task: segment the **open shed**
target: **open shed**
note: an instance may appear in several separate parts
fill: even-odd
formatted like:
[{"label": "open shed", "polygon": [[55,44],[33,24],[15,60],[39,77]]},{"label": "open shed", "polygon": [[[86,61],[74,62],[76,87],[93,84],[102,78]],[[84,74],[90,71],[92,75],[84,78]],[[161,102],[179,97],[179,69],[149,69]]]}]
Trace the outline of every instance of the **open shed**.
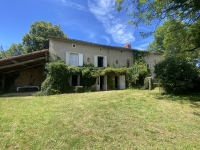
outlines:
[{"label": "open shed", "polygon": [[48,58],[48,49],[44,49],[46,50],[42,50],[17,56],[12,57],[10,58],[0,59],[0,83],[1,89],[5,89],[7,91],[14,91],[19,90],[19,87],[40,87],[44,79],[44,74],[43,76],[44,70],[44,66]]}]

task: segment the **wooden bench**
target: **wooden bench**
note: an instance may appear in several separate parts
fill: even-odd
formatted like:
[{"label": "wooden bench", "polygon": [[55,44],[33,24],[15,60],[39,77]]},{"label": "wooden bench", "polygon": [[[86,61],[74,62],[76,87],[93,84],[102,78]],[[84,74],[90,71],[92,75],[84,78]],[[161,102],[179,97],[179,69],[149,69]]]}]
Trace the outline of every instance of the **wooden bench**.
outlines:
[{"label": "wooden bench", "polygon": [[40,90],[40,87],[38,86],[18,86],[16,90],[17,90],[18,93],[19,89],[25,89],[38,88],[36,89]]}]

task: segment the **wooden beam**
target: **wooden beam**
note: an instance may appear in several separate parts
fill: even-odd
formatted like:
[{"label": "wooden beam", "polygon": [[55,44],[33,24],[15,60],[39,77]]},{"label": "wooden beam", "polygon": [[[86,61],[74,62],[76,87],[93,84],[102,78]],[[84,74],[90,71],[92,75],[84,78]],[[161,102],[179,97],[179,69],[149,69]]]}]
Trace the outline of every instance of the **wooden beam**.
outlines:
[{"label": "wooden beam", "polygon": [[5,74],[11,73],[14,72],[28,69],[42,65],[44,65],[42,63],[40,64],[34,65],[27,67],[23,68],[10,71],[6,72]]},{"label": "wooden beam", "polygon": [[0,69],[12,67],[20,65],[24,65],[24,64],[36,61],[41,60],[42,60],[44,59],[45,61],[45,57],[41,57],[34,59],[21,62],[9,65],[1,66]]},{"label": "wooden beam", "polygon": [[13,61],[12,62],[17,63],[19,62],[15,60],[11,60]]}]

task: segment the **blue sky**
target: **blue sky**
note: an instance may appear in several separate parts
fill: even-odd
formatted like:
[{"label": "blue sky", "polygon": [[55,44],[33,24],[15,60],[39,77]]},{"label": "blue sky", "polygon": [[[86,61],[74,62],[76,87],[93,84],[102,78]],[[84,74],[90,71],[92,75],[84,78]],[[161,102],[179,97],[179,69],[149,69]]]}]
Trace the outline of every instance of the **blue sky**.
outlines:
[{"label": "blue sky", "polygon": [[137,28],[133,26],[127,25],[127,21],[130,19],[125,12],[117,12],[115,9],[115,0],[31,0],[1,0],[0,27],[0,46],[1,44],[6,51],[12,43],[21,43],[23,35],[29,32],[31,24],[36,21],[42,21],[50,22],[53,24],[60,25],[61,30],[70,38],[75,39],[102,44],[116,46],[124,46],[124,44],[129,43],[131,44],[132,48],[141,49],[146,49],[147,45],[153,40],[153,37],[149,37],[144,39],[139,35],[139,32],[151,31],[152,27],[147,27],[142,25]]}]

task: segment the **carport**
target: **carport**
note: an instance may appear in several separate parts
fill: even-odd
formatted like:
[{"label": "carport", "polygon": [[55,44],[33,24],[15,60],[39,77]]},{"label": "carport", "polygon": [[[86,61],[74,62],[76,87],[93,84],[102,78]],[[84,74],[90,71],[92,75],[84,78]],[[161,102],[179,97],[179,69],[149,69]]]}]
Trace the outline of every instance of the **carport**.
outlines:
[{"label": "carport", "polygon": [[[34,52],[21,55],[12,57],[10,58],[0,59],[0,73],[1,85],[0,85],[2,89],[4,89],[6,84],[6,79],[8,75],[16,72],[20,72],[25,70],[29,70],[32,68],[43,67],[46,62],[48,59],[48,49],[44,49],[46,50],[42,50]],[[21,86],[25,86],[25,83],[21,83]],[[30,86],[32,85],[28,85],[26,86]]]}]

